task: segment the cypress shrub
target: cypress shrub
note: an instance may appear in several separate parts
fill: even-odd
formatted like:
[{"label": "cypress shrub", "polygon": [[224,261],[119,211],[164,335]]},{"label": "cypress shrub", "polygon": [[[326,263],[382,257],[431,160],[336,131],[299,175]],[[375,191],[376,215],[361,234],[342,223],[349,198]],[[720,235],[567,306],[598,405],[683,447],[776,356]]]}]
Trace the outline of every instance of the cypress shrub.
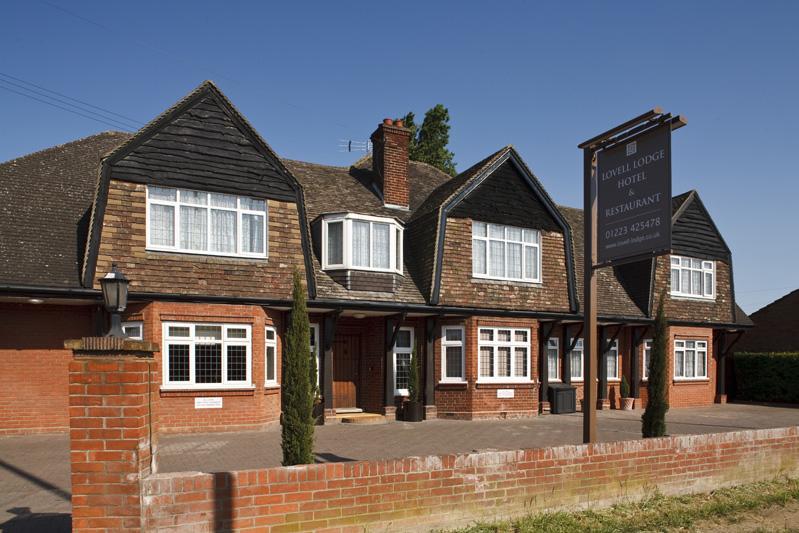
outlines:
[{"label": "cypress shrub", "polygon": [[306,296],[299,271],[295,269],[293,277],[293,302],[283,350],[282,401],[282,440],[283,466],[314,463],[313,451],[314,426],[313,413],[314,391],[311,380],[313,370],[309,353],[310,326],[306,306]]},{"label": "cypress shrub", "polygon": [[667,396],[668,377],[667,364],[668,329],[664,308],[664,295],[661,293],[658,305],[654,331],[653,342],[648,371],[648,399],[646,409],[642,416],[642,436],[646,438],[662,436],[666,434],[666,422],[665,417],[669,408]]},{"label": "cypress shrub", "polygon": [[734,364],[736,379],[736,399],[760,402],[799,403],[799,352],[775,353],[761,353],[739,352],[734,354]]}]

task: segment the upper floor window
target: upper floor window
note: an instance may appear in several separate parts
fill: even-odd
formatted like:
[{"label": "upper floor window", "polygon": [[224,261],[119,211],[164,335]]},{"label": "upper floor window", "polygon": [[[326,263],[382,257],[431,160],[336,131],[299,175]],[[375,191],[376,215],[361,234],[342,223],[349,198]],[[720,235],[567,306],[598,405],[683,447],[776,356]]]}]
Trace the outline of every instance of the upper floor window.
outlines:
[{"label": "upper floor window", "polygon": [[217,388],[251,386],[251,370],[252,366],[251,347],[251,326],[242,324],[203,324],[170,322],[163,325],[163,360],[164,386],[175,388]]},{"label": "upper floor window", "polygon": [[353,269],[402,273],[403,228],[395,219],[360,215],[333,215],[325,218],[322,222],[322,259],[323,269]]},{"label": "upper floor window", "polygon": [[698,298],[714,299],[715,295],[715,263],[716,262],[672,255],[671,260],[671,295]]},{"label": "upper floor window", "polygon": [[226,256],[259,257],[267,257],[267,209],[265,200],[233,195],[153,186],[147,186],[147,248],[155,250]]},{"label": "upper floor window", "polygon": [[526,229],[516,227],[473,221],[472,226],[473,277],[530,282],[541,282],[541,235],[538,230]]}]

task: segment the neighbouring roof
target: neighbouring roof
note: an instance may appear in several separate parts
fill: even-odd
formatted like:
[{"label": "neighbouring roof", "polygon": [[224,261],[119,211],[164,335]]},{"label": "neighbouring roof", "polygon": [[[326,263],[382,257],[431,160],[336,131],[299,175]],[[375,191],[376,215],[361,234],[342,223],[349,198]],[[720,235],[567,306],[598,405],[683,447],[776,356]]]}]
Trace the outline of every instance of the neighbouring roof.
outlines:
[{"label": "neighbouring roof", "polygon": [[66,288],[81,288],[81,270],[88,231],[90,214],[102,158],[131,137],[128,133],[109,131],[43,150],[0,164],[0,277],[1,283]]}]

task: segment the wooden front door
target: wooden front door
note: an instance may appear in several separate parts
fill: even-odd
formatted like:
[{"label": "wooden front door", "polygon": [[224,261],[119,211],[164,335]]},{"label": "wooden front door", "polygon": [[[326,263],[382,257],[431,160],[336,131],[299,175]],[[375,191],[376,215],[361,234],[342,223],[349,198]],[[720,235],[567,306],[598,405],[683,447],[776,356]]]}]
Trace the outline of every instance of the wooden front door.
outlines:
[{"label": "wooden front door", "polygon": [[357,389],[359,384],[360,336],[356,335],[338,335],[335,339],[333,345],[333,396],[335,408],[352,408],[357,407]]}]

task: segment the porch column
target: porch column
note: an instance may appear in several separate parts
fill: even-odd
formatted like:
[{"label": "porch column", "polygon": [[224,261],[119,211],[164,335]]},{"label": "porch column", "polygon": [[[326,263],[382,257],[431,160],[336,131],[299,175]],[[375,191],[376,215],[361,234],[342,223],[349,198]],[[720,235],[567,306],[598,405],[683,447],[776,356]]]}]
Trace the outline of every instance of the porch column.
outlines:
[{"label": "porch column", "polygon": [[324,348],[323,354],[322,371],[322,392],[324,400],[324,415],[327,417],[335,415],[333,391],[333,345],[338,317],[338,313],[325,314],[324,320],[323,337],[322,343]]},{"label": "porch column", "polygon": [[427,317],[426,323],[425,382],[424,390],[425,418],[429,420],[437,418],[437,409],[435,403],[435,343],[436,333],[438,329],[438,317]]},{"label": "porch column", "polygon": [[605,334],[606,332],[605,327],[600,327],[598,344],[600,348],[599,352],[598,373],[599,382],[598,384],[597,409],[604,409],[609,408],[608,389],[607,358],[607,351],[609,347],[607,341]]},{"label": "porch column", "polygon": [[565,384],[571,384],[571,378],[570,355],[567,351],[569,344],[569,339],[568,334],[569,326],[565,324],[562,328],[560,347],[562,359],[562,382]]},{"label": "porch column", "polygon": [[397,326],[397,320],[392,318],[387,318],[385,323],[386,353],[385,359],[384,408],[384,413],[388,420],[396,420],[396,407],[394,395],[394,386],[395,382],[393,358],[393,346],[394,340],[393,336],[394,330]]},{"label": "porch column", "polygon": [[717,344],[717,354],[716,358],[717,362],[716,369],[716,390],[715,403],[723,404],[726,403],[727,398],[726,391],[726,369],[727,343],[727,332],[721,332],[719,336],[719,340]]},{"label": "porch column", "polygon": [[548,399],[548,383],[549,379],[548,368],[548,358],[547,347],[548,333],[546,333],[546,326],[542,324],[539,327],[539,340],[540,396],[540,409],[542,414],[548,414],[550,411],[550,405]]},{"label": "porch column", "polygon": [[640,389],[641,371],[640,373],[641,364],[639,354],[644,328],[639,335],[638,328],[634,328],[631,333],[630,353],[631,385],[631,390],[633,398],[637,400],[640,399]]}]

